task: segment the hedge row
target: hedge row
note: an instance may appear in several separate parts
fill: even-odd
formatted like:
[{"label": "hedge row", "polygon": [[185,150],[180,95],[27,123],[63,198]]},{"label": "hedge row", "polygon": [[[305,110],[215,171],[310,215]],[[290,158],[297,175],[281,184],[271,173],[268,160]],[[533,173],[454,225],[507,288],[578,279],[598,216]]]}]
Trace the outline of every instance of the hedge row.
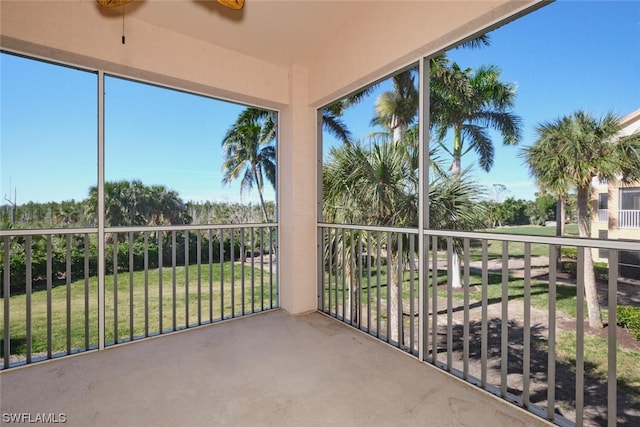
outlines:
[{"label": "hedge row", "polygon": [[[607,264],[598,262],[594,262],[594,271],[596,280],[607,281],[609,273],[609,269]],[[562,261],[561,271],[575,277],[577,276],[577,262],[570,260],[568,261]]]},{"label": "hedge row", "polygon": [[[66,279],[67,262],[69,258],[71,278],[73,280],[85,277],[85,244],[83,236],[73,236],[71,243],[70,257],[67,256],[66,239],[58,238],[52,241],[51,275],[54,282]],[[25,292],[27,264],[24,239],[13,239],[11,246],[11,254],[9,263],[11,294]],[[32,239],[31,271],[33,286],[38,286],[40,282],[45,282],[47,278],[47,260],[46,241],[44,237]],[[145,245],[141,237],[133,242],[133,271],[145,270]],[[117,243],[117,271],[129,271],[130,254],[128,241]],[[233,250],[233,259],[239,259],[241,246],[237,236],[232,242],[228,237],[223,240],[223,260],[229,262]],[[88,252],[88,277],[97,275],[98,251],[95,240],[89,243]],[[173,261],[173,255],[171,234],[163,235],[162,252],[163,266],[170,266]],[[148,268],[157,268],[159,259],[159,247],[157,242],[150,239],[147,245]],[[176,237],[176,265],[185,265],[185,244],[184,233]],[[105,269],[107,274],[112,274],[114,269],[114,244],[107,244],[105,250]],[[215,263],[220,262],[220,243],[218,235],[211,238],[211,261]],[[189,235],[189,264],[197,263],[197,236]],[[200,242],[201,250],[200,262],[209,263],[209,238],[203,235]],[[4,294],[4,251],[0,249],[0,280],[3,284],[0,288],[0,298]]]},{"label": "hedge row", "polygon": [[617,313],[617,321],[618,325],[625,327],[629,330],[636,339],[640,340],[640,307],[626,306],[618,306],[616,311]]}]

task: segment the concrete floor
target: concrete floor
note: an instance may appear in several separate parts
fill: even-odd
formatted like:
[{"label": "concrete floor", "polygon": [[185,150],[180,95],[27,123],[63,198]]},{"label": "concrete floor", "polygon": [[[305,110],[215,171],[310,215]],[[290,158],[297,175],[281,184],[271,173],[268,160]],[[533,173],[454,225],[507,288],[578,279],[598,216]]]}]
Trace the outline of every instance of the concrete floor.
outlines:
[{"label": "concrete floor", "polygon": [[549,424],[495,397],[477,389],[347,326],[318,313],[294,317],[280,310],[253,316],[114,347],[101,351],[41,363],[0,373],[0,407],[3,423],[10,414],[28,413],[33,420],[39,414],[63,414],[68,426],[351,426],[532,426]]}]

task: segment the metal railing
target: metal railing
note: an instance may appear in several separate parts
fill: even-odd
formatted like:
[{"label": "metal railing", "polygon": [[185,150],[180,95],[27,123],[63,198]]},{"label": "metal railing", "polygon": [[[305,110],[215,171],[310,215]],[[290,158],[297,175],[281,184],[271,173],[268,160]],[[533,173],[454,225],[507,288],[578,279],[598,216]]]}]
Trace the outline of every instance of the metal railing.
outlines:
[{"label": "metal railing", "polygon": [[640,210],[618,210],[618,228],[640,228]]},{"label": "metal railing", "polygon": [[598,209],[598,221],[600,222],[604,222],[608,221],[609,216],[609,212],[608,209]]},{"label": "metal railing", "polygon": [[[319,296],[319,309],[343,321],[407,351],[417,353],[417,312],[418,272],[415,258],[404,256],[417,250],[417,231],[391,230],[378,227],[356,227],[329,226],[321,228],[324,243]],[[406,283],[407,287],[400,288],[399,283]]]},{"label": "metal railing", "polygon": [[[2,369],[94,349],[263,311],[278,307],[277,252],[277,226],[273,224],[142,227],[117,227],[105,229],[104,244],[98,245],[98,229],[0,230],[2,272],[0,330],[2,334]],[[104,275],[98,275],[100,261],[104,266]]]},{"label": "metal railing", "polygon": [[[319,253],[318,306],[319,310],[447,371],[557,424],[617,424],[619,419],[632,424],[639,422],[640,399],[626,394],[630,386],[617,373],[617,329],[608,326],[604,339],[585,326],[587,317],[583,268],[587,251],[600,248],[609,249],[609,268],[603,276],[602,267],[596,270],[603,314],[609,325],[615,325],[618,296],[618,255],[619,251],[640,249],[640,243],[600,240],[427,230],[323,224],[318,224],[322,249]],[[605,356],[595,361],[586,349],[597,344]],[[460,278],[459,289],[454,274],[457,269]],[[603,365],[597,374],[593,371],[597,364]],[[420,235],[425,240],[419,245]]]}]

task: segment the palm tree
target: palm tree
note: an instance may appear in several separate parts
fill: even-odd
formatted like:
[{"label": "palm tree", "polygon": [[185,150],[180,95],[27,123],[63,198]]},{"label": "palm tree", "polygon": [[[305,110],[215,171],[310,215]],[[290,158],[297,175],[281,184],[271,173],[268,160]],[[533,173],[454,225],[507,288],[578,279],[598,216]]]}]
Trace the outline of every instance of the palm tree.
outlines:
[{"label": "palm tree", "polygon": [[322,109],[322,124],[324,129],[346,145],[352,144],[352,135],[345,123],[344,123],[340,117],[349,105],[349,101],[346,99],[334,103]]},{"label": "palm tree", "polygon": [[[140,180],[127,181],[123,180],[112,182],[106,182],[104,187],[105,199],[105,221],[108,226],[162,225],[186,224],[190,222],[186,206],[176,191],[168,189],[162,185],[145,186]],[[89,191],[89,196],[85,203],[85,214],[93,219],[93,223],[97,222],[97,187],[93,186]]]},{"label": "palm tree", "polygon": [[[613,180],[620,179],[626,183],[640,180],[640,132],[621,138],[616,138],[621,129],[619,118],[609,113],[598,119],[582,111],[578,111],[570,115],[539,125],[537,129],[538,138],[532,146],[524,149],[523,153],[531,173],[535,176],[538,183],[557,192],[564,191],[571,187],[575,188],[577,195],[579,236],[590,237],[589,221],[592,178],[597,177]],[[597,295],[591,250],[586,250],[584,264],[585,292],[589,317],[589,325],[594,328],[603,326]]]},{"label": "palm tree", "polygon": [[[336,102],[322,109],[322,124],[324,129],[346,145],[350,144],[352,140],[352,135],[345,123],[340,118],[346,108],[360,101],[369,91],[363,91],[361,92]],[[235,123],[250,121],[262,122],[266,128],[265,132],[265,136],[273,136],[275,139],[277,128],[277,122],[275,112],[256,108],[248,108],[240,114]]]},{"label": "palm tree", "polygon": [[[369,224],[383,226],[418,227],[418,176],[416,172],[417,159],[411,158],[417,156],[417,150],[407,150],[416,132],[408,132],[403,141],[385,140],[380,137],[372,141],[371,146],[357,142],[332,148],[323,169],[323,216],[327,222]],[[477,205],[480,192],[478,187],[462,177],[441,176],[433,180],[430,186],[429,200],[438,208],[431,211],[430,220],[432,227],[455,229],[459,227],[467,228],[476,225],[482,216],[482,211]],[[351,271],[357,271],[356,261],[348,250],[352,244],[350,240],[367,239],[366,231],[343,237],[338,235],[324,245],[333,245],[334,249],[344,246],[346,254],[343,266],[352,298],[356,296],[359,283],[359,273],[354,275],[355,282],[351,283]],[[399,285],[396,274],[392,274],[387,289],[391,310],[387,317],[390,324],[391,340],[398,340],[398,323]],[[374,245],[386,246],[388,266],[392,271],[397,272],[401,257],[411,255],[399,253],[399,245],[394,236],[389,242],[387,233],[383,233],[380,241],[373,241]],[[432,160],[438,156],[432,151],[430,155]],[[432,167],[432,171],[441,171],[440,167]]]},{"label": "palm tree", "polygon": [[[444,66],[439,72],[440,78],[432,79],[431,100],[431,119],[436,139],[443,149],[453,157],[451,168],[453,175],[461,174],[461,156],[473,149],[479,156],[479,166],[486,171],[490,171],[495,157],[493,143],[488,133],[489,128],[497,131],[502,135],[504,145],[516,145],[521,138],[521,118],[511,112],[515,98],[515,85],[500,81],[500,70],[494,66],[483,66],[474,71],[471,67],[464,70],[455,62],[448,67]],[[444,143],[445,137],[450,130],[454,131],[452,147],[448,148]]]},{"label": "palm tree", "polygon": [[69,201],[63,201],[57,206],[57,210],[54,215],[56,223],[65,227],[67,226],[74,225],[80,220],[81,216],[80,209],[79,211],[80,204],[75,202],[73,199]]},{"label": "palm tree", "polygon": [[[394,134],[393,141],[401,141],[409,127],[416,121],[419,107],[419,88],[415,80],[418,72],[417,66],[394,75],[392,79],[393,89],[379,95],[375,105],[375,115],[371,122],[372,125],[381,125]],[[432,87],[447,88],[451,91],[453,87],[469,88],[465,81],[461,83],[451,71],[447,54],[443,53],[430,59],[430,77]],[[342,100],[340,113],[346,108],[359,102],[365,97],[371,94],[379,86],[375,84]],[[469,48],[474,49],[489,46],[490,38],[486,33],[462,44],[458,48]]]},{"label": "palm tree", "polygon": [[[329,222],[358,223],[385,226],[415,226],[417,222],[417,176],[407,163],[405,154],[399,143],[394,141],[379,142],[374,141],[370,151],[358,142],[333,148],[330,152],[328,160],[325,164],[323,174],[323,202],[324,216]],[[391,274],[391,282],[387,286],[387,296],[390,300],[391,311],[388,315],[392,340],[398,340],[398,313],[399,295],[396,274]],[[349,256],[343,262],[350,290],[349,295],[356,295],[359,284],[359,273],[355,275],[355,283],[351,283],[351,273],[355,268],[355,257]],[[397,272],[399,257],[397,242],[374,242],[378,245],[385,244],[387,249],[387,261],[390,269]],[[330,243],[336,246],[343,245],[351,245],[351,240],[342,240],[337,235],[335,241]],[[366,235],[361,233],[353,238],[364,239]]]},{"label": "palm tree", "polygon": [[270,114],[265,117],[264,111],[248,107],[238,118],[232,127],[228,130],[223,139],[222,143],[225,160],[222,165],[223,175],[223,183],[228,184],[241,177],[241,191],[251,190],[255,184],[258,193],[265,223],[269,221],[263,194],[265,176],[275,189],[276,171],[276,154],[275,143],[276,126]]},{"label": "palm tree", "polygon": [[145,206],[144,215],[148,224],[155,225],[167,225],[186,224],[191,222],[191,218],[188,212],[188,208],[176,191],[167,189],[164,185],[153,185],[145,189]]},{"label": "palm tree", "polygon": [[[447,58],[442,58],[432,66],[434,77],[431,81],[430,103],[431,107],[431,125],[435,139],[443,149],[452,156],[451,172],[453,177],[462,176],[461,157],[472,149],[478,154],[480,167],[488,172],[494,163],[494,146],[488,132],[490,128],[496,130],[502,135],[504,145],[514,145],[521,139],[521,118],[509,111],[513,106],[515,95],[514,85],[500,81],[500,70],[494,66],[483,66],[474,71],[470,68],[462,70],[456,62],[449,65]],[[462,287],[460,275],[460,248],[453,253],[452,283],[454,288]],[[451,149],[444,142],[449,130],[453,130],[453,140]]]},{"label": "palm tree", "polygon": [[419,90],[415,82],[415,74],[416,68],[395,75],[392,79],[393,89],[379,95],[375,104],[375,115],[371,122],[374,125],[381,125],[393,133],[393,141],[397,142],[402,141],[410,125],[414,123],[417,117],[419,102]]}]

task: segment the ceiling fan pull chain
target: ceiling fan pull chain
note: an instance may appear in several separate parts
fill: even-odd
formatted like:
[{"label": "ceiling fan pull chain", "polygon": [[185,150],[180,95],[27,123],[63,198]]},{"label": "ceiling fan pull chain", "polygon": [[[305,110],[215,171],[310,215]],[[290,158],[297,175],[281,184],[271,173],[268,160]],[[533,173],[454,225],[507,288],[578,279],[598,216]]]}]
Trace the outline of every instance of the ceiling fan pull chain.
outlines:
[{"label": "ceiling fan pull chain", "polygon": [[122,43],[124,46],[125,42],[124,28],[125,22],[124,24],[125,16],[125,6],[123,3],[122,9],[123,7],[122,14]]}]

